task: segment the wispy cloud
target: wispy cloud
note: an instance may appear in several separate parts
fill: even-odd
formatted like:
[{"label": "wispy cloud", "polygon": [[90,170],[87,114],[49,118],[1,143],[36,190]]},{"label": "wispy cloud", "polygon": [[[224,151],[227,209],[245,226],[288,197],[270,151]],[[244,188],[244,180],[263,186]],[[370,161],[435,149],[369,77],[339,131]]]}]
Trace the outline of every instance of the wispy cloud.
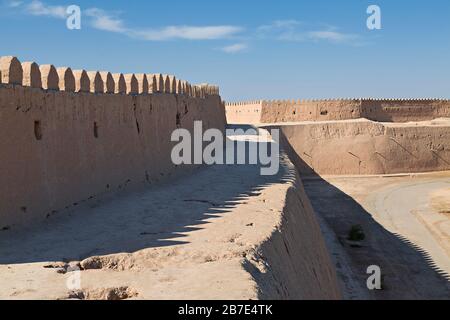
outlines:
[{"label": "wispy cloud", "polygon": [[356,34],[340,32],[336,27],[330,26],[323,28],[315,28],[312,30],[307,30],[305,25],[299,21],[295,20],[280,20],[272,22],[271,24],[260,26],[257,30],[260,38],[269,38],[284,41],[300,42],[309,41],[325,41],[335,43],[354,43],[355,40],[359,40],[360,36]]},{"label": "wispy cloud", "polygon": [[113,15],[101,9],[97,8],[92,8],[82,11],[86,16],[91,17],[91,23],[94,28],[105,31],[120,33],[126,33],[127,29],[124,24],[124,23],[121,19],[117,18]]},{"label": "wispy cloud", "polygon": [[[42,2],[37,0],[34,0],[30,3],[25,5],[25,12],[32,15],[39,16],[48,16],[58,18],[65,18],[66,16],[66,7],[62,6],[55,6],[47,5]],[[18,7],[22,5],[22,3],[19,4],[15,6]]]},{"label": "wispy cloud", "polygon": [[223,47],[221,49],[222,52],[233,54],[245,51],[248,49],[248,45],[246,44],[241,43],[237,43],[235,44]]},{"label": "wispy cloud", "polygon": [[[132,38],[149,41],[158,41],[182,39],[189,40],[212,40],[229,38],[243,31],[242,27],[229,25],[209,26],[191,26],[187,25],[175,26],[168,26],[156,28],[133,28],[126,25],[126,22],[121,19],[118,14],[109,12],[100,8],[89,8],[82,11],[82,15],[88,18],[87,23],[93,28],[104,31],[110,32],[119,33]],[[44,16],[56,18],[66,18],[66,7],[62,6],[54,6],[48,5],[41,1],[35,0],[26,3],[16,0],[12,0],[8,2],[8,6],[16,8],[21,7],[24,13],[37,16]]]},{"label": "wispy cloud", "polygon": [[224,26],[168,26],[160,28],[146,28],[140,29],[127,27],[124,21],[112,14],[98,8],[91,8],[84,11],[87,16],[91,17],[91,26],[100,30],[124,34],[130,37],[150,41],[159,41],[180,39],[191,40],[211,40],[227,38],[242,31],[241,27],[222,25]]},{"label": "wispy cloud", "polygon": [[341,43],[348,42],[354,40],[356,40],[360,37],[354,34],[348,34],[335,31],[331,30],[325,30],[323,31],[312,31],[307,34],[309,39],[320,41],[321,40],[325,40],[336,43]]},{"label": "wispy cloud", "polygon": [[262,32],[273,31],[282,29],[286,30],[287,29],[293,29],[302,24],[299,21],[292,19],[290,20],[276,20],[271,23],[266,25],[262,25],[258,27],[258,31]]},{"label": "wispy cloud", "polygon": [[[119,13],[111,12],[96,7],[83,10],[82,13],[87,25],[95,29],[108,32],[118,33],[131,38],[147,41],[188,40],[204,40],[235,39],[245,31],[243,27],[231,25],[202,26],[180,25],[146,28],[137,28],[131,27],[121,18]],[[268,24],[259,26],[256,30],[257,38],[262,39],[297,42],[326,42],[340,44],[357,44],[361,39],[360,35],[340,31],[335,27],[330,26],[318,28],[307,28],[306,24],[294,19],[276,20]],[[62,19],[66,18],[66,7],[61,5],[49,5],[39,0],[26,1],[20,0],[8,0],[6,5],[14,10],[19,10],[26,14],[37,16],[43,16]],[[219,49],[227,53],[237,53],[247,50],[248,46],[243,43],[236,43]]]},{"label": "wispy cloud", "polygon": [[170,26],[158,29],[136,30],[131,29],[128,33],[131,36],[145,40],[156,41],[179,39],[196,40],[212,40],[229,38],[244,30],[240,27],[223,25],[224,26]]},{"label": "wispy cloud", "polygon": [[257,28],[257,35],[261,38],[267,38],[281,40],[300,40],[299,38],[300,34],[299,29],[301,22],[294,20],[276,20],[269,24],[263,25]]},{"label": "wispy cloud", "polygon": [[16,8],[21,6],[23,3],[23,1],[13,0],[11,0],[6,3],[8,7],[12,8]]}]

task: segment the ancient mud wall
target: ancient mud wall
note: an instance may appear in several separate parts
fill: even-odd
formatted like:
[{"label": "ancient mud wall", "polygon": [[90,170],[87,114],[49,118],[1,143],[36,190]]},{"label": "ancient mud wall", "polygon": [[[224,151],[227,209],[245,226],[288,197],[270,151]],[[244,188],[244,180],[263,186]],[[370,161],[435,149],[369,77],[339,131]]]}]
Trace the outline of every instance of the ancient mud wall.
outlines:
[{"label": "ancient mud wall", "polygon": [[441,117],[450,117],[450,100],[432,99],[332,99],[328,100],[293,100],[257,101],[233,103],[226,103],[227,122],[232,123],[267,123],[288,122],[311,121],[342,120],[351,119],[365,118],[376,121],[400,122],[430,120]]},{"label": "ancient mud wall", "polygon": [[302,175],[337,175],[348,174],[352,175],[367,174],[391,174],[450,170],[450,121],[440,120],[429,122],[407,123],[380,123],[362,119],[358,120],[321,122],[277,126],[281,129],[283,140],[283,146],[288,152],[290,157]]},{"label": "ancient mud wall", "polygon": [[419,121],[430,120],[442,117],[450,117],[450,100],[432,99],[409,99],[411,100],[404,99],[402,100],[361,100],[361,108],[362,112],[361,117],[376,121],[391,122],[396,122]]},{"label": "ancient mud wall", "polygon": [[[342,299],[342,291],[331,258],[324,241],[323,234],[313,209],[304,189],[302,182],[295,168],[295,173],[289,182],[290,186],[286,193],[284,207],[281,213],[281,219],[277,227],[266,241],[258,246],[257,256],[247,257],[247,262],[244,266],[254,278],[258,285],[261,299],[274,299],[331,300]],[[255,260],[260,267],[264,265],[264,273],[251,265]]]},{"label": "ancient mud wall", "polygon": [[170,155],[173,144],[170,140],[171,132],[179,126],[193,131],[193,120],[202,120],[204,128],[224,129],[225,113],[217,87],[207,85],[193,86],[172,76],[152,75],[127,75],[99,72],[73,71],[69,68],[56,68],[50,65],[40,66],[34,63],[21,63],[14,57],[1,57],[0,62],[1,81],[0,93],[0,229],[41,219],[107,192],[145,184],[154,184],[165,178],[190,170],[191,166],[181,167],[173,166]]},{"label": "ancient mud wall", "polygon": [[226,104],[226,109],[225,107],[226,112],[227,122],[231,124],[249,124],[260,123],[261,121],[262,105],[262,101],[250,101],[248,102],[230,103]]},{"label": "ancient mud wall", "polygon": [[328,101],[314,100],[307,100],[303,101],[263,101],[262,106],[261,123],[284,122],[307,121],[312,121],[338,119],[350,119],[359,118],[361,111],[359,101],[355,100],[332,100]]}]

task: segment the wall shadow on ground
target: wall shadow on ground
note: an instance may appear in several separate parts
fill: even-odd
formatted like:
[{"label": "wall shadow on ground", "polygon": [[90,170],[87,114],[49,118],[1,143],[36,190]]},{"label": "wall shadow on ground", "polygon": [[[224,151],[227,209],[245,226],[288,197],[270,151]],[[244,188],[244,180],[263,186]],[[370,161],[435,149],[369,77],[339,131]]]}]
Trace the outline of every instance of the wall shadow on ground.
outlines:
[{"label": "wall shadow on ground", "polygon": [[[300,172],[304,182],[305,191],[317,215],[321,217],[335,233],[338,240],[350,257],[352,270],[362,287],[366,289],[366,281],[368,277],[366,273],[367,267],[371,265],[377,265],[382,269],[384,290],[368,291],[370,297],[374,299],[448,299],[450,295],[450,277],[436,266],[427,252],[414,244],[404,237],[390,232],[381,225],[353,198],[324,179],[305,163],[294,151],[289,145],[286,138],[282,136],[281,143],[291,160],[297,168],[307,168],[307,177]],[[359,246],[355,246],[346,240],[350,229],[354,225],[362,225],[366,238]]]},{"label": "wall shadow on ground", "polygon": [[[107,200],[87,203],[63,214],[52,216],[42,223],[29,227],[0,231],[0,264],[12,264],[53,261],[78,261],[96,255],[106,255],[120,253],[130,253],[154,247],[166,247],[186,243],[186,233],[202,229],[203,225],[209,223],[207,219],[221,218],[250,197],[259,194],[262,189],[272,184],[290,180],[289,173],[282,169],[276,176],[260,176],[260,165],[214,165],[216,166],[198,168],[192,175],[167,182],[140,192],[126,195],[119,193]],[[248,141],[246,150],[257,143]],[[244,129],[252,128],[249,126],[238,126]]]}]

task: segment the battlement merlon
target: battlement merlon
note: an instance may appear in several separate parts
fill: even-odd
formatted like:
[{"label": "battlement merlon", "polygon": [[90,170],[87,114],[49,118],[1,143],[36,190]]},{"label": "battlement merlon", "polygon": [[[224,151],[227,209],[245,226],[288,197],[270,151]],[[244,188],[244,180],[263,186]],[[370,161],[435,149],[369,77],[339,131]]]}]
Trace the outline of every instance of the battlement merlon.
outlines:
[{"label": "battlement merlon", "polygon": [[68,67],[56,67],[50,64],[40,65],[34,62],[20,62],[15,56],[4,56],[0,58],[0,84],[19,85],[26,87],[39,88],[46,90],[73,92],[88,92],[96,94],[127,94],[132,95],[162,93],[186,95],[195,98],[204,98],[210,95],[219,95],[219,87],[217,86],[204,83],[199,85],[192,85],[187,81],[179,79],[172,75],[154,74],[123,74],[119,73],[113,74],[107,71],[97,71],[73,70]]}]

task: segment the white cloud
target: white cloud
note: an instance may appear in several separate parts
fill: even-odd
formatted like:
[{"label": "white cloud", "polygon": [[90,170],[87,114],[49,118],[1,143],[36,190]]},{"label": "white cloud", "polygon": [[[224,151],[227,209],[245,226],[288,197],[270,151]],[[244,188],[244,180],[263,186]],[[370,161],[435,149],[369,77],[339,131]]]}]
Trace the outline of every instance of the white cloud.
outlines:
[{"label": "white cloud", "polygon": [[347,34],[338,32],[336,31],[329,30],[325,31],[316,31],[308,32],[308,37],[313,40],[326,40],[331,42],[340,43],[346,42],[357,39],[358,37],[357,35],[351,34]]},{"label": "white cloud", "polygon": [[[229,39],[234,37],[244,31],[243,27],[229,25],[207,26],[174,25],[156,28],[136,28],[128,27],[125,21],[119,18],[117,14],[111,13],[99,8],[90,8],[82,11],[83,16],[87,17],[87,24],[96,29],[109,32],[119,33],[129,37],[146,41],[159,41],[183,39],[186,40],[206,40]],[[360,38],[358,35],[340,32],[335,27],[328,27],[324,29],[314,30],[306,30],[302,22],[292,19],[288,20],[276,20],[269,24],[261,26],[257,28],[257,34],[259,38],[298,42],[307,41],[324,41],[334,43],[351,43],[355,44]],[[45,16],[63,19],[67,16],[65,6],[57,5],[59,6],[48,5],[39,0],[34,0],[27,2],[20,0],[9,0],[7,3],[10,8],[20,8],[27,14],[38,16]],[[238,43],[221,48],[222,51],[228,53],[235,53],[245,51],[249,47],[245,44],[241,43]]]},{"label": "white cloud", "polygon": [[149,41],[158,41],[178,39],[197,40],[211,40],[225,38],[229,37],[243,30],[240,27],[232,26],[169,26],[161,28],[150,28],[146,29],[130,28],[126,27],[124,21],[101,9],[97,8],[91,8],[84,11],[86,15],[92,18],[91,24],[94,28],[105,31],[121,33],[131,37]]},{"label": "white cloud", "polygon": [[[127,27],[125,22],[119,18],[114,14],[99,8],[88,8],[81,13],[89,19],[88,23],[94,28],[99,30],[123,34],[133,38],[149,41],[157,41],[181,39],[192,40],[211,40],[229,38],[244,30],[240,27],[227,25],[211,26],[190,26],[186,25],[178,26],[169,26],[158,28],[133,28]],[[66,8],[63,6],[49,6],[38,0],[34,0],[25,7],[25,12],[32,15],[43,16],[49,16],[59,18],[66,18]]]},{"label": "white cloud", "polygon": [[228,38],[242,31],[241,27],[223,25],[225,26],[170,26],[157,29],[135,30],[129,30],[129,35],[138,38],[146,40],[155,41],[178,39],[197,40],[211,40]]},{"label": "white cloud", "polygon": [[278,20],[274,21],[270,24],[266,25],[263,25],[259,27],[258,28],[259,31],[267,31],[279,29],[288,29],[293,28],[301,24],[302,23],[296,20],[292,19],[290,20]]},{"label": "white cloud", "polygon": [[226,46],[220,49],[224,52],[232,54],[245,51],[248,49],[248,45],[240,43],[239,43],[231,45],[227,46]]},{"label": "white cloud", "polygon": [[308,41],[325,41],[335,43],[349,43],[356,40],[359,40],[359,36],[355,34],[339,32],[336,27],[328,27],[322,30],[305,30],[304,26],[300,21],[294,20],[279,20],[267,25],[263,25],[258,28],[258,35],[263,38],[268,38],[285,41],[299,42]]},{"label": "white cloud", "polygon": [[23,3],[23,1],[13,0],[11,1],[10,1],[7,3],[8,7],[12,8],[16,8],[21,6]]},{"label": "white cloud", "polygon": [[47,5],[42,2],[37,0],[34,0],[30,2],[32,3],[27,4],[25,8],[26,13],[37,16],[48,16],[58,18],[66,18],[66,7],[62,6],[53,6]]},{"label": "white cloud", "polygon": [[179,39],[196,40],[210,40],[227,38],[243,30],[239,27],[223,25],[225,26],[170,26],[159,28],[149,28],[145,29],[131,28],[126,27],[124,22],[120,19],[109,13],[101,9],[96,8],[92,8],[84,11],[86,15],[92,18],[91,25],[96,29],[124,34],[130,37],[150,41],[158,41]]},{"label": "white cloud", "polygon": [[84,14],[92,18],[91,22],[93,27],[97,29],[107,31],[121,33],[125,33],[127,30],[124,25],[123,21],[119,19],[114,17],[103,10],[98,8],[91,8],[84,11]]},{"label": "white cloud", "polygon": [[298,29],[301,24],[298,20],[275,20],[271,24],[263,25],[257,28],[257,33],[260,38],[268,38],[280,40],[294,40],[294,38],[298,38]]}]

